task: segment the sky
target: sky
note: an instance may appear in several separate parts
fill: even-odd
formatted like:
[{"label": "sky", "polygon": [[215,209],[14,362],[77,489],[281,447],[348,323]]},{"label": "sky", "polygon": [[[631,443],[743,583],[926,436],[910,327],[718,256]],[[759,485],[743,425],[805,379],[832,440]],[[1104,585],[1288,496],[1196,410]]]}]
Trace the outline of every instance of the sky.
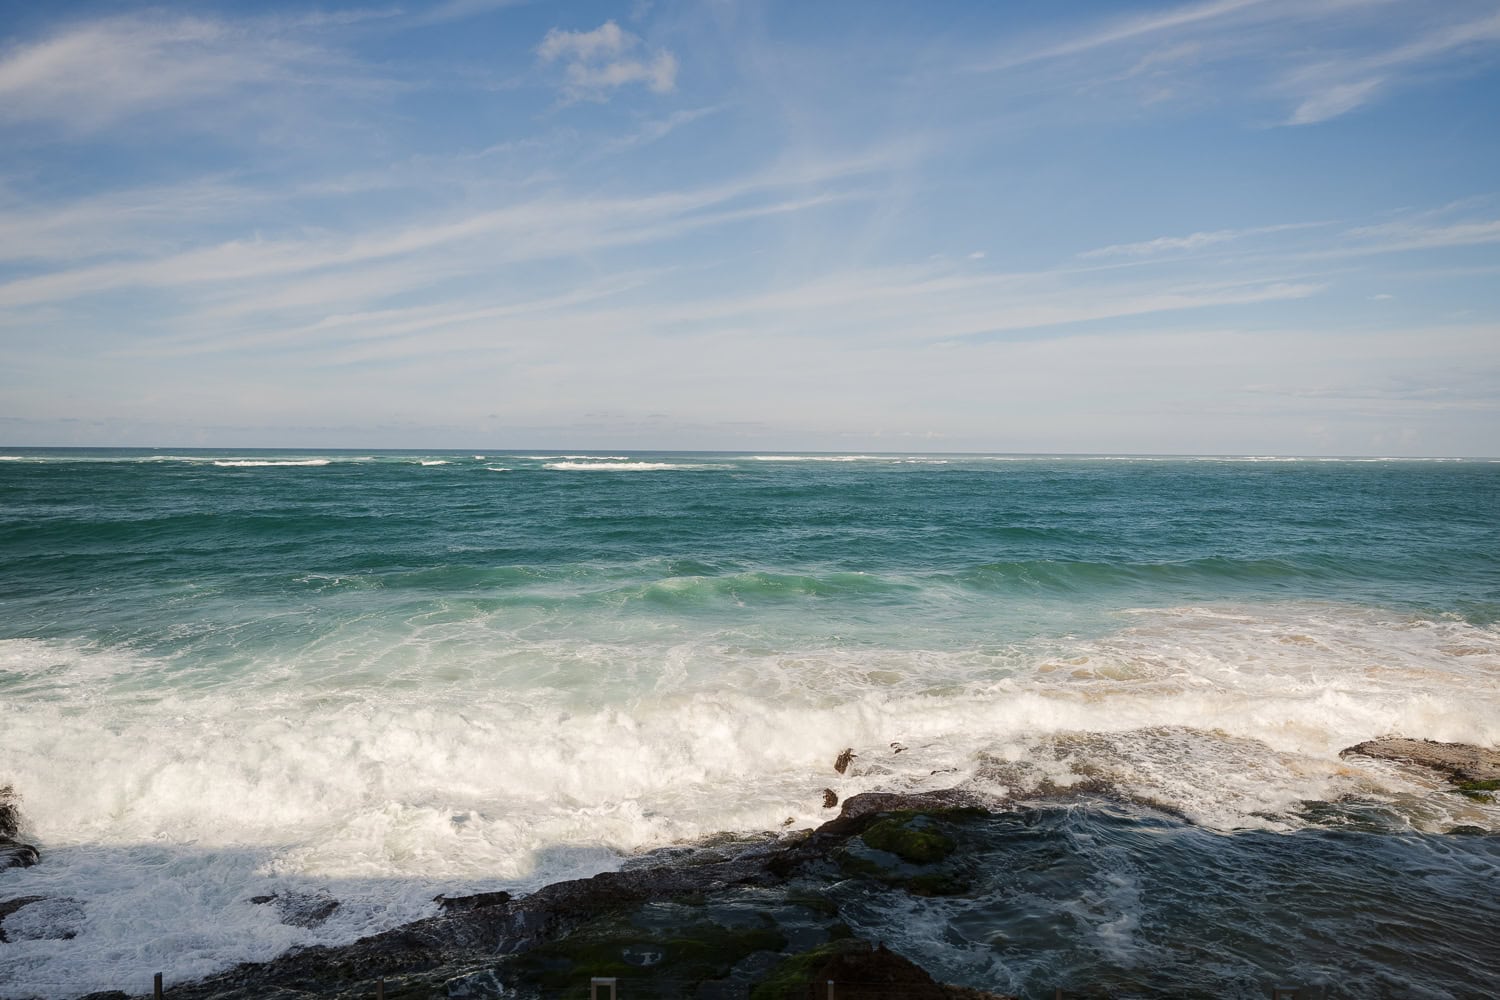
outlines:
[{"label": "sky", "polygon": [[580,2],[38,3],[0,0],[0,446],[511,448],[1500,456],[1500,0],[1197,0],[1193,2],[751,2],[739,0]]}]

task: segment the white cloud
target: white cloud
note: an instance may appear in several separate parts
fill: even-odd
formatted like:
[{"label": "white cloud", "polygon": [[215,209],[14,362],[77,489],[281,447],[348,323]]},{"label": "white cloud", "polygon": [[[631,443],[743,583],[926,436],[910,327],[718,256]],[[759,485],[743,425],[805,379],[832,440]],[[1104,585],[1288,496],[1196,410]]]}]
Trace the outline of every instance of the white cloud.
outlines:
[{"label": "white cloud", "polygon": [[628,58],[624,55],[640,45],[640,39],[611,20],[591,31],[567,31],[554,28],[549,31],[535,51],[543,64],[565,60],[565,90],[571,98],[598,98],[615,89],[630,83],[645,83],[652,92],[665,93],[674,90],[678,65],[675,55],[663,49],[646,59]]},{"label": "white cloud", "polygon": [[[754,218],[793,213],[865,194],[848,186],[853,179],[888,166],[888,154],[876,153],[842,160],[790,165],[715,185],[632,198],[540,196],[466,214],[395,228],[377,228],[345,234],[313,233],[272,239],[244,238],[136,259],[114,260],[57,270],[0,284],[0,305],[17,306],[61,301],[120,288],[167,288],[212,287],[305,275],[401,258],[439,260],[443,274],[472,273],[508,263],[554,259],[612,247],[665,241],[690,232]],[[71,211],[65,247],[83,248],[90,235],[78,211]],[[8,220],[0,214],[0,233],[6,232]],[[28,222],[23,216],[13,223],[19,231]],[[379,295],[383,277],[368,294]]]},{"label": "white cloud", "polygon": [[606,150],[613,152],[623,149],[658,141],[678,128],[708,116],[720,113],[725,109],[723,105],[681,110],[673,113],[664,119],[647,122],[633,132],[610,141],[606,146]]},{"label": "white cloud", "polygon": [[1197,232],[1184,236],[1165,236],[1145,241],[1107,246],[1083,252],[1077,255],[1082,258],[1095,258],[1115,256],[1140,257],[1175,251],[1194,251],[1205,247],[1250,237],[1292,230],[1311,228],[1327,224],[1321,222],[1284,224],[1237,230],[1224,230]]},{"label": "white cloud", "polygon": [[1477,49],[1500,42],[1500,13],[1493,12],[1485,17],[1433,29],[1402,45],[1364,55],[1320,62],[1305,66],[1288,76],[1283,85],[1286,90],[1306,92],[1286,125],[1316,124],[1340,116],[1368,104],[1379,92],[1400,82],[1401,73],[1408,72],[1414,67],[1468,49]]},{"label": "white cloud", "polygon": [[1441,226],[1424,226],[1400,223],[1393,223],[1350,230],[1350,236],[1372,238],[1378,242],[1366,246],[1352,248],[1351,253],[1390,252],[1417,249],[1431,249],[1486,244],[1500,242],[1500,220],[1485,220]]},{"label": "white cloud", "polygon": [[1177,7],[1163,12],[1121,20],[1061,42],[1005,57],[985,69],[1005,69],[1038,61],[1081,54],[1097,49],[1142,39],[1148,39],[1206,22],[1216,21],[1252,8],[1263,7],[1271,0],[1212,0],[1208,2]]},{"label": "white cloud", "polygon": [[640,41],[633,35],[623,30],[613,20],[607,22],[591,32],[566,31],[554,28],[549,31],[537,49],[538,56],[546,63],[563,56],[568,56],[581,61],[592,61],[604,56],[617,55]]},{"label": "white cloud", "polygon": [[47,39],[13,48],[0,61],[0,121],[46,121],[77,132],[97,129],[131,115],[224,96],[243,87],[281,85],[307,78],[331,61],[324,52],[269,31],[196,17],[165,18],[141,15],[75,25]]},{"label": "white cloud", "polygon": [[1365,104],[1383,83],[1379,78],[1334,85],[1325,90],[1307,97],[1297,108],[1286,124],[1295,125],[1316,124],[1345,114]]}]

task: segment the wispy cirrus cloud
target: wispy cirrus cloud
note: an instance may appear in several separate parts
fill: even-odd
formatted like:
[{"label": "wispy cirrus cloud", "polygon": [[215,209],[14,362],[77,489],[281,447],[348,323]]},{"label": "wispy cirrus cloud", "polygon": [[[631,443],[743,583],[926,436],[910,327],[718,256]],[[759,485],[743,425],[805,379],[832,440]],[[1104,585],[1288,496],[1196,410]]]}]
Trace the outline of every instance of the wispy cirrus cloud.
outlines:
[{"label": "wispy cirrus cloud", "polygon": [[665,93],[674,90],[678,68],[677,58],[669,51],[662,48],[643,60],[630,54],[642,44],[640,39],[611,20],[590,31],[550,30],[536,49],[538,59],[544,64],[563,62],[565,75],[564,90],[573,99],[602,99],[611,91],[630,83],[644,83],[652,92]]},{"label": "wispy cirrus cloud", "polygon": [[[273,238],[240,238],[167,253],[65,267],[0,284],[0,305],[15,307],[68,300],[122,288],[189,288],[291,278],[396,259],[438,261],[440,275],[482,272],[504,264],[551,259],[627,245],[668,241],[686,233],[764,217],[800,212],[837,201],[866,196],[858,186],[859,177],[883,168],[893,154],[877,150],[862,156],[784,166],[701,187],[629,197],[586,197],[546,194],[399,227],[377,226],[341,233],[316,232]],[[62,229],[59,249],[85,250],[91,229],[86,208],[76,207],[44,221],[0,214],[0,231]],[[369,293],[391,288],[381,276]],[[118,199],[123,214],[131,212],[131,199]],[[94,226],[114,220],[95,219]]]},{"label": "wispy cirrus cloud", "polygon": [[1491,10],[1484,16],[1454,24],[1445,24],[1427,30],[1410,41],[1370,53],[1314,62],[1289,73],[1280,86],[1289,92],[1301,94],[1300,101],[1284,124],[1306,125],[1319,123],[1353,111],[1369,103],[1380,93],[1403,83],[1403,75],[1433,61],[1469,52],[1475,55],[1500,43],[1500,11]]},{"label": "wispy cirrus cloud", "polygon": [[1193,233],[1185,236],[1165,236],[1143,241],[1107,246],[1082,252],[1078,256],[1085,259],[1115,257],[1139,258],[1174,252],[1191,252],[1207,247],[1268,234],[1327,226],[1326,221],[1283,224],[1242,229],[1226,229]]},{"label": "wispy cirrus cloud", "polygon": [[74,24],[38,41],[16,45],[0,57],[0,123],[40,122],[71,132],[89,132],[144,113],[221,99],[248,89],[285,87],[329,77],[331,68],[344,64],[337,56],[309,42],[301,31],[279,31],[274,23],[255,24],[217,20],[209,17],[142,14]]},{"label": "wispy cirrus cloud", "polygon": [[[1477,72],[1500,39],[1500,11],[1490,0],[1465,6],[1416,3],[1405,0],[1209,0],[1095,23],[1067,37],[1039,37],[1008,45],[1001,53],[978,64],[980,71],[995,73],[1024,68],[1034,73],[1049,64],[1071,67],[1068,86],[1079,86],[1079,74],[1104,82],[1188,75],[1205,81],[1218,72],[1246,77],[1254,82],[1246,93],[1290,105],[1277,124],[1296,126],[1319,124],[1354,111],[1420,81],[1424,69],[1442,60],[1448,73],[1464,65]],[[1146,104],[1194,91],[1194,87],[1157,85],[1140,92],[1140,102]]]},{"label": "wispy cirrus cloud", "polygon": [[1219,21],[1272,5],[1276,0],[1210,0],[1210,2],[1190,4],[1148,14],[1112,20],[1089,28],[1072,37],[1031,48],[1015,48],[980,66],[985,71],[1005,70],[1033,63],[1083,54],[1128,43],[1156,42],[1163,36],[1181,33],[1185,30]]}]

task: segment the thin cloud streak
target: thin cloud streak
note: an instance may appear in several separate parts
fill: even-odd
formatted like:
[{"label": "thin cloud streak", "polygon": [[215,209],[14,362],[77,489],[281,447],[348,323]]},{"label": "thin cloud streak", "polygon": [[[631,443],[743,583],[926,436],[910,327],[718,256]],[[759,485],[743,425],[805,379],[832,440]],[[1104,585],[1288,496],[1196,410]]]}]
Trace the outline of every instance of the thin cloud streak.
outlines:
[{"label": "thin cloud streak", "polygon": [[486,263],[552,258],[607,247],[669,239],[691,230],[806,209],[861,194],[837,191],[735,208],[725,207],[738,200],[803,185],[840,182],[866,172],[875,165],[870,159],[856,159],[773,172],[695,191],[670,192],[633,199],[575,199],[545,198],[481,212],[465,218],[343,238],[238,240],[151,260],[110,263],[17,280],[0,286],[0,306],[14,307],[67,299],[130,286],[168,287],[245,280],[309,272],[436,249],[478,239],[499,240],[498,257],[486,258]]},{"label": "thin cloud streak", "polygon": [[1176,251],[1194,251],[1201,248],[1262,235],[1327,226],[1328,222],[1307,222],[1274,225],[1235,230],[1221,230],[1195,233],[1179,237],[1165,236],[1145,241],[1113,245],[1082,252],[1078,256],[1084,259],[1116,256],[1141,257]]},{"label": "thin cloud streak", "polygon": [[74,132],[97,131],[135,115],[221,98],[249,89],[293,86],[329,78],[335,69],[348,68],[342,59],[300,37],[278,35],[270,31],[204,17],[170,17],[142,14],[74,25],[46,39],[11,49],[0,62],[0,122],[36,122]]}]

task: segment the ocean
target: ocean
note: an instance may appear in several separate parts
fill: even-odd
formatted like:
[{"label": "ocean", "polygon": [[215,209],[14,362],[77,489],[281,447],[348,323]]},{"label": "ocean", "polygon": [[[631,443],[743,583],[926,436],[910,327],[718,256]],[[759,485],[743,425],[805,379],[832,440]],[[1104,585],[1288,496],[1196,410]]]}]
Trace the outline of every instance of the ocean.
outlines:
[{"label": "ocean", "polygon": [[[1209,457],[461,452],[37,450],[0,450],[0,786],[12,784],[40,865],[0,872],[0,899],[47,897],[0,945],[0,996],[70,997],[105,988],[141,993],[160,970],[169,985],[307,944],[344,942],[433,913],[436,892],[528,889],[617,867],[641,851],[721,833],[806,829],[834,816],[822,793],[967,787],[1013,802],[1025,825],[997,818],[989,888],[966,898],[852,907],[850,923],[955,982],[1036,996],[1178,968],[1183,983],[1325,982],[1351,996],[1492,996],[1500,949],[1484,929],[1500,924],[1500,806],[1453,793],[1441,778],[1338,751],[1385,734],[1495,746],[1500,740],[1500,462]],[[289,926],[250,896],[324,894],[340,904],[321,925]],[[859,756],[844,775],[832,763],[848,747]]]}]

